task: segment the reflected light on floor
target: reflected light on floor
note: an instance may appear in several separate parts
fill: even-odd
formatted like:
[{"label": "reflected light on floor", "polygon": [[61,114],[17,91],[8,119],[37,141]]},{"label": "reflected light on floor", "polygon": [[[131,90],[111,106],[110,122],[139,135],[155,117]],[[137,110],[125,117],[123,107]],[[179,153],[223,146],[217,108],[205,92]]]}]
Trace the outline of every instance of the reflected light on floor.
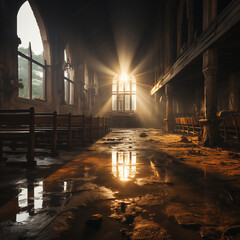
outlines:
[{"label": "reflected light on floor", "polygon": [[19,222],[23,222],[27,220],[29,216],[29,213],[26,211],[22,212],[21,212],[17,214],[16,215],[16,222],[21,223]]},{"label": "reflected light on floor", "polygon": [[[18,206],[20,209],[28,207],[28,189],[26,188],[19,188],[18,201]],[[22,211],[16,214],[16,222],[23,222],[27,220],[29,216],[29,213],[26,211]]]},{"label": "reflected light on floor", "polygon": [[122,181],[128,181],[134,178],[136,174],[136,152],[119,152],[113,151],[112,154],[112,173],[115,177],[120,179]]},{"label": "reflected light on floor", "polygon": [[37,186],[34,187],[34,210],[38,210],[43,208],[43,181],[39,182]]},{"label": "reflected light on floor", "polygon": [[[44,185],[43,181],[40,181],[35,184],[33,191],[28,189],[27,187],[20,187],[19,189],[19,193],[17,198],[17,202],[19,211],[16,214],[16,222],[21,223],[25,222],[30,216],[33,216],[33,214],[30,215],[30,213],[34,212],[34,214],[40,213],[39,212],[42,208],[43,210],[44,204],[43,194],[44,192]],[[68,188],[68,182],[64,181],[62,186],[63,190],[63,192],[67,192]],[[32,197],[30,196],[33,196],[33,203],[32,201]]]},{"label": "reflected light on floor", "polygon": [[64,187],[63,191],[66,192],[67,190],[67,183],[68,182],[64,181],[64,186],[62,187]]},{"label": "reflected light on floor", "polygon": [[28,189],[26,188],[20,188],[19,190],[20,192],[18,196],[18,204],[19,208],[23,208],[28,206]]}]

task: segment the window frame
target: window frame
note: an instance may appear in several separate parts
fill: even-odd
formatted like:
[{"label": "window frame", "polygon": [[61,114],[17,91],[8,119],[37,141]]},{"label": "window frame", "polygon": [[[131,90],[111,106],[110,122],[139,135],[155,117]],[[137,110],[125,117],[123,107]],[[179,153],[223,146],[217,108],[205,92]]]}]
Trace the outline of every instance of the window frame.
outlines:
[{"label": "window frame", "polygon": [[[135,104],[135,109],[133,109],[133,102],[132,97],[135,96],[136,96],[136,91],[137,90],[133,91],[133,85],[135,85],[135,89],[137,89],[135,76],[132,74],[131,73],[128,77],[129,90],[126,90],[126,81],[124,81],[121,83],[120,82],[120,76],[116,74],[112,80],[112,112],[119,113],[131,113],[136,111],[136,106]],[[129,110],[126,110],[126,96],[129,96]],[[116,102],[113,101],[113,96],[116,96]],[[121,84],[121,88],[123,91],[121,90],[120,92],[120,84]],[[116,108],[113,107],[114,106],[116,106]],[[115,90],[115,91],[113,90],[114,88]]]},{"label": "window frame", "polygon": [[[73,81],[70,77],[71,74],[67,71],[73,71],[73,69],[72,65],[71,65],[68,57],[66,47],[64,50],[64,62],[63,85],[63,90],[64,88],[63,94],[63,98],[64,104],[68,105],[73,106],[75,102],[75,84],[74,79]],[[67,88],[65,88],[65,80],[67,84]],[[73,88],[73,90],[71,90],[71,85]],[[65,73],[67,73],[67,76],[65,76]]]},{"label": "window frame", "polygon": [[[32,58],[32,53],[31,44],[29,44],[28,51],[28,56],[23,53],[19,51],[18,52],[18,57],[21,57],[27,60],[28,62],[28,98],[24,98],[20,96],[19,95],[19,89],[18,92],[18,97],[24,99],[36,100],[41,101],[46,101],[46,88],[47,64],[45,58],[44,60],[44,64],[41,63]],[[42,88],[43,86],[42,93],[42,98],[40,99],[37,98],[33,99],[32,96],[33,85],[32,83],[33,81],[32,76],[33,70],[32,65],[33,63],[37,65],[43,69],[43,79]],[[18,73],[18,80],[19,78],[19,71]],[[18,62],[18,66],[19,68],[19,64]]]}]

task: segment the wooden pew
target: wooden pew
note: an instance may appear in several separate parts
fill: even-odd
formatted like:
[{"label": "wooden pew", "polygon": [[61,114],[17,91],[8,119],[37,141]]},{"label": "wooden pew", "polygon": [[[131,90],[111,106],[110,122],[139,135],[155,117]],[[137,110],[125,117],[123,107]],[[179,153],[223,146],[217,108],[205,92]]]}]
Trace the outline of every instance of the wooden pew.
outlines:
[{"label": "wooden pew", "polygon": [[185,131],[189,133],[189,130],[188,121],[187,117],[183,117],[182,120],[183,128],[183,132],[185,132]]},{"label": "wooden pew", "polygon": [[203,127],[200,121],[198,121],[202,118],[200,117],[193,117],[194,130],[194,134],[196,132],[200,134],[201,136],[203,133]]},{"label": "wooden pew", "polygon": [[109,118],[104,118],[104,135],[106,135],[109,131]]},{"label": "wooden pew", "polygon": [[79,143],[79,141],[84,144],[85,142],[85,115],[71,115],[71,128],[72,134],[71,132],[72,140],[75,140],[75,143]]},{"label": "wooden pew", "polygon": [[219,125],[219,129],[223,136],[225,141],[234,140],[239,141],[239,131],[240,116],[239,116],[236,114],[228,113],[230,114],[224,114],[221,118],[220,117],[221,121]]},{"label": "wooden pew", "polygon": [[175,123],[176,131],[191,133],[197,133],[202,134],[202,126],[199,120],[201,118],[199,117],[177,117],[179,118],[175,118]]},{"label": "wooden pew", "polygon": [[20,141],[27,145],[26,155],[27,161],[27,166],[31,167],[37,164],[34,160],[35,133],[34,115],[34,107],[24,110],[0,110],[0,159],[2,159],[3,151],[3,147],[8,145],[7,141],[13,142],[14,141]]},{"label": "wooden pew", "polygon": [[240,142],[240,115],[236,115],[235,118],[236,130],[236,134],[237,142]]},{"label": "wooden pew", "polygon": [[180,131],[181,129],[181,125],[180,118],[178,117],[176,118],[175,119],[175,125],[176,131]]},{"label": "wooden pew", "polygon": [[57,115],[56,111],[52,113],[36,113],[35,116],[35,130],[40,132],[36,136],[37,142],[36,140],[36,145],[43,146],[41,145],[48,146],[50,145],[50,147],[52,155],[56,155],[57,153],[56,146],[57,148]]},{"label": "wooden pew", "polygon": [[181,130],[183,133],[185,128],[184,127],[184,118],[182,116],[180,119]]},{"label": "wooden pew", "polygon": [[84,131],[84,135],[85,139],[89,139],[91,142],[93,139],[93,117],[91,116],[85,116],[84,121],[85,119],[84,124],[85,122],[84,127],[85,125]]},{"label": "wooden pew", "polygon": [[103,117],[99,117],[99,134],[100,134],[99,138],[103,137],[105,134],[104,129],[105,119]]},{"label": "wooden pew", "polygon": [[107,121],[107,133],[111,132],[110,131],[111,125],[111,120],[108,116]]},{"label": "wooden pew", "polygon": [[99,117],[93,117],[92,120],[93,136],[93,138],[98,139],[100,138],[100,134],[99,121]]},{"label": "wooden pew", "polygon": [[57,115],[57,131],[58,139],[57,144],[62,146],[66,144],[69,147],[71,147],[72,143],[72,138],[71,121],[71,113],[67,114],[63,114]]}]

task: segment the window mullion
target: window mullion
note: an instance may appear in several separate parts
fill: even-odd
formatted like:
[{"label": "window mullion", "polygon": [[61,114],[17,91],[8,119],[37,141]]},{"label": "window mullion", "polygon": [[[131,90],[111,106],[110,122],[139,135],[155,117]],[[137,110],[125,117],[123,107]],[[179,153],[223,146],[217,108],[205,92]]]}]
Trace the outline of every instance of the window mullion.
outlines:
[{"label": "window mullion", "polygon": [[117,111],[119,111],[119,77],[117,80]]},{"label": "window mullion", "polygon": [[123,112],[125,112],[125,86],[126,82],[124,80],[123,87]]},{"label": "window mullion", "polygon": [[67,96],[66,95],[67,104],[69,104],[69,81],[67,79],[67,88],[66,92]]},{"label": "window mullion", "polygon": [[46,100],[46,82],[47,78],[46,80],[47,74],[47,64],[45,59],[44,61],[43,76],[43,86],[42,84],[43,90],[43,100]]},{"label": "window mullion", "polygon": [[31,43],[29,43],[28,54],[28,55],[30,59],[29,61],[28,59],[28,98],[31,99],[32,99],[32,54]]},{"label": "window mullion", "polygon": [[132,81],[130,81],[130,111],[132,111]]}]

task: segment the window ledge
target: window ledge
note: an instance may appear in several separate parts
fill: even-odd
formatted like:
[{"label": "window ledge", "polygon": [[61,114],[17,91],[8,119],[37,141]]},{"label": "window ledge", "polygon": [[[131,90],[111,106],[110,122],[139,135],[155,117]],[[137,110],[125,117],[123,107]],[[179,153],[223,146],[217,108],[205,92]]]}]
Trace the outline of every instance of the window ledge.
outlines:
[{"label": "window ledge", "polygon": [[17,96],[16,102],[27,103],[29,103],[39,105],[45,105],[47,104],[46,100],[34,99],[29,99],[18,97]]}]

